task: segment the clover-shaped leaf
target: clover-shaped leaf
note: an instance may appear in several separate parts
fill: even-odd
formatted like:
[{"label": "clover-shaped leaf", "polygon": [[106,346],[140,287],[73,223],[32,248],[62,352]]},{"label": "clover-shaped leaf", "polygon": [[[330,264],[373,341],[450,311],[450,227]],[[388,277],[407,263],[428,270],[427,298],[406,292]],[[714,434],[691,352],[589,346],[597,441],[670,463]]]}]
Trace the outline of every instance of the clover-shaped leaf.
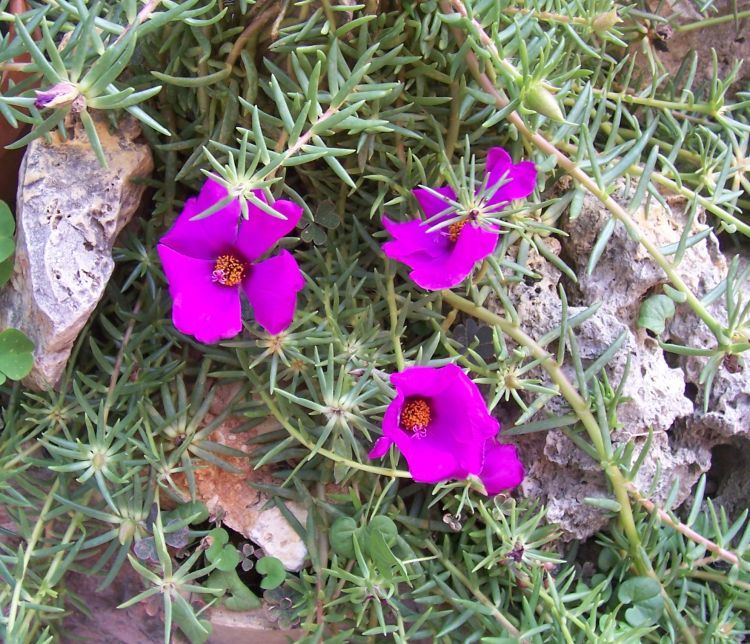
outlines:
[{"label": "clover-shaped leaf", "polygon": [[228,532],[222,528],[215,528],[209,532],[206,538],[209,544],[210,544],[206,550],[206,558],[212,563],[221,571],[229,571],[235,569],[240,560],[240,555],[237,549],[232,545],[228,543]]},{"label": "clover-shaped leaf", "polygon": [[22,333],[15,329],[7,329],[0,334],[0,385],[8,378],[15,380],[19,380],[27,375],[33,367],[33,357],[34,343]]},{"label": "clover-shaped leaf", "polygon": [[170,528],[180,521],[176,519],[173,519],[168,522],[166,527],[169,531],[165,530],[164,535],[166,544],[175,548],[183,548],[188,544],[190,532],[188,527],[186,526],[175,529]]},{"label": "clover-shaped leaf", "polygon": [[626,605],[633,604],[625,612],[626,621],[633,627],[645,626],[655,623],[662,614],[664,603],[659,582],[649,577],[636,577],[627,580],[619,586],[617,593],[619,601]]},{"label": "clover-shaped leaf", "polygon": [[313,242],[316,245],[323,245],[326,240],[326,235],[324,230],[315,224],[310,224],[301,231],[300,238],[307,243]]},{"label": "clover-shaped leaf", "polygon": [[269,590],[279,587],[284,581],[286,577],[286,572],[281,561],[275,557],[265,556],[258,560],[256,566],[256,570],[264,577],[260,584],[261,588]]},{"label": "clover-shaped leaf", "polygon": [[139,560],[158,562],[158,555],[156,549],[154,537],[149,536],[136,541],[133,547],[134,553]]},{"label": "clover-shaped leaf", "polygon": [[493,333],[492,328],[486,325],[479,324],[472,318],[468,318],[465,322],[456,326],[453,332],[453,336],[464,348],[468,348],[476,341],[475,351],[486,360],[490,360],[494,355]]},{"label": "clover-shaped leaf", "polygon": [[341,220],[339,216],[334,203],[330,201],[326,200],[319,205],[314,215],[315,224],[316,223],[328,229],[335,229],[341,224]]}]

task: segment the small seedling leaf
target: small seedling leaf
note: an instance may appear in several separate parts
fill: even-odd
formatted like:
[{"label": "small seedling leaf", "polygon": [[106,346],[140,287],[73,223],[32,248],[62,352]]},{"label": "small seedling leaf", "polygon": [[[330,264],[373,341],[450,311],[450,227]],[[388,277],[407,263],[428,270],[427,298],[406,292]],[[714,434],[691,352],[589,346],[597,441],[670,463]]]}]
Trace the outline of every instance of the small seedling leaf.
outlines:
[{"label": "small seedling leaf", "polygon": [[286,572],[280,560],[274,557],[267,556],[259,559],[256,565],[256,570],[264,577],[260,584],[262,589],[270,590],[279,587],[284,581],[286,577]]},{"label": "small seedling leaf", "polygon": [[31,371],[33,364],[33,357],[34,343],[22,333],[15,329],[7,329],[0,334],[0,372],[8,378],[15,380],[19,380],[27,375]]},{"label": "small seedling leaf", "polygon": [[657,294],[646,299],[641,306],[637,323],[639,327],[648,329],[659,335],[664,331],[666,321],[673,317],[675,313],[675,305],[673,300],[669,297],[663,294]]}]

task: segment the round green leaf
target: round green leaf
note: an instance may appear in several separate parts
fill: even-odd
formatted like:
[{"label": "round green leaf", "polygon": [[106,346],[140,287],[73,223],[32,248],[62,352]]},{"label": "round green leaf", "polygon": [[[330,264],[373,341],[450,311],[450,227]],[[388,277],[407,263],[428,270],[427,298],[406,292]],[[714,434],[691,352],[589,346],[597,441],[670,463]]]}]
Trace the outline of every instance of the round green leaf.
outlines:
[{"label": "round green leaf", "polygon": [[385,542],[390,548],[395,542],[398,535],[398,529],[393,520],[386,516],[380,515],[373,517],[368,526],[368,531],[378,533],[382,535]]},{"label": "round green leaf", "polygon": [[675,312],[675,308],[674,301],[669,297],[663,294],[658,294],[650,297],[643,302],[640,308],[637,324],[639,327],[649,329],[658,335],[664,332],[666,321],[674,316]]},{"label": "round green leaf", "polygon": [[206,557],[208,561],[212,563],[221,571],[229,571],[234,569],[239,563],[240,559],[240,555],[237,549],[232,545],[228,543],[228,533],[222,528],[215,528],[209,532],[206,538],[210,541],[210,545],[206,550]]},{"label": "round green leaf", "polygon": [[14,263],[10,258],[4,261],[0,262],[0,287],[7,283],[13,273]]},{"label": "round green leaf", "polygon": [[13,238],[4,237],[0,237],[0,261],[5,261],[13,255],[15,248],[15,246]]},{"label": "round green leaf", "polygon": [[204,503],[196,501],[192,501],[179,505],[174,512],[175,517],[184,520],[194,517],[191,523],[196,524],[206,521],[209,517],[209,511]]},{"label": "round green leaf", "polygon": [[314,215],[315,222],[328,229],[334,229],[340,225],[341,221],[335,206],[331,201],[324,201],[319,206]]},{"label": "round green leaf", "polygon": [[663,611],[664,603],[659,582],[649,577],[636,577],[627,580],[618,587],[617,595],[619,600],[624,604],[633,604],[625,612],[625,619],[630,625],[635,627],[653,624],[659,619]]},{"label": "round green leaf", "polygon": [[15,221],[9,207],[4,201],[0,200],[0,238],[11,238],[12,240],[15,230]]},{"label": "round green leaf", "polygon": [[347,559],[351,559],[355,557],[353,542],[354,534],[357,530],[357,524],[355,520],[349,517],[340,517],[332,524],[329,535],[329,540],[331,547],[336,554]]},{"label": "round green leaf", "polygon": [[216,567],[218,569],[225,572],[233,570],[237,567],[241,559],[239,551],[232,544],[226,544],[212,562]]},{"label": "round green leaf", "polygon": [[286,572],[280,560],[274,557],[266,556],[258,560],[256,566],[256,570],[265,577],[260,583],[262,589],[270,590],[279,587],[284,581],[286,577]]},{"label": "round green leaf", "polygon": [[18,380],[26,376],[30,372],[33,365],[33,356],[34,344],[22,333],[15,329],[8,329],[0,333],[0,371],[9,378],[14,380]]}]

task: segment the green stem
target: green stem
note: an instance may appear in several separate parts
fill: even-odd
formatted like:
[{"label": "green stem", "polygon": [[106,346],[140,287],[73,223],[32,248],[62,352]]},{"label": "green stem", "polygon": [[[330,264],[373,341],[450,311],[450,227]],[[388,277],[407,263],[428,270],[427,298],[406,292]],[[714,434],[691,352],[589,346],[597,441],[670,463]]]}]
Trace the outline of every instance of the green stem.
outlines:
[{"label": "green stem", "polygon": [[[724,345],[728,342],[721,325],[708,311],[694,294],[654,242],[640,234],[638,226],[623,207],[612,198],[604,187],[599,187],[595,180],[579,168],[577,164],[540,133],[531,131],[517,111],[512,111],[507,118],[517,129],[522,136],[547,155],[555,158],[558,166],[594,196],[598,198],[614,217],[622,223],[633,240],[641,243],[653,260],[665,273],[674,287],[685,295],[685,301],[712,332],[720,346]],[[465,56],[468,68],[481,88],[493,97],[497,106],[502,109],[507,106],[509,101],[503,92],[499,90],[486,74],[482,72],[476,55],[470,50]],[[497,63],[504,67],[504,62],[490,38],[475,20],[475,28],[479,29],[480,40],[497,58]],[[451,14],[451,4],[461,16],[467,17],[467,12],[461,0],[441,0],[440,4],[443,12]],[[453,31],[459,45],[464,42],[465,36],[461,28],[454,28]]]},{"label": "green stem", "polygon": [[490,325],[498,327],[502,332],[528,351],[548,373],[560,392],[565,398],[584,426],[602,462],[608,462],[611,455],[607,451],[598,423],[586,402],[567,378],[552,354],[548,352],[517,326],[510,321],[448,290],[441,291],[442,299],[455,308],[464,312]]},{"label": "green stem", "polygon": [[317,449],[314,441],[309,439],[289,422],[287,418],[280,410],[262,386],[256,381],[258,386],[257,393],[271,413],[290,435],[311,451],[331,460],[343,464],[350,468],[371,473],[390,477],[411,478],[410,472],[364,464],[342,457],[334,452],[321,447]]},{"label": "green stem", "polygon": [[621,524],[629,542],[631,556],[639,575],[646,575],[659,582],[667,611],[682,633],[684,641],[694,644],[695,640],[687,624],[681,616],[644,553],[628,496],[628,484],[619,468],[611,462],[611,456],[606,447],[599,424],[586,403],[564,373],[552,355],[539,345],[529,336],[511,322],[466,299],[446,290],[441,292],[444,301],[456,308],[490,325],[496,326],[539,361],[584,426],[595,448],[620,505],[619,516]]},{"label": "green stem", "polygon": [[750,16],[750,10],[746,10],[744,11],[718,16],[711,18],[702,19],[695,22],[679,25],[674,28],[674,32],[687,32],[708,27],[712,27],[732,20],[739,20]]},{"label": "green stem", "polygon": [[388,271],[387,288],[387,297],[391,329],[390,333],[395,355],[396,366],[398,371],[403,371],[405,367],[405,361],[398,331],[398,312],[395,293],[394,282],[394,272],[389,270],[387,265],[386,270]]},{"label": "green stem", "polygon": [[[727,212],[710,199],[686,187],[684,182],[680,184],[661,173],[654,171],[650,176],[651,180],[690,200],[696,200],[698,204],[729,225],[734,227],[744,235],[750,237],[750,225]],[[640,177],[644,171],[643,167],[634,164],[625,170],[627,174]],[[572,155],[576,153],[578,149],[576,145],[560,143],[559,147]],[[607,132],[611,128],[603,127],[603,131]],[[661,148],[662,142],[657,143]]]},{"label": "green stem", "polygon": [[[625,93],[607,91],[602,89],[592,88],[593,93],[611,100],[637,105],[642,105],[658,109],[694,112],[704,114],[715,117],[719,115],[719,110],[713,105],[700,103],[696,104],[674,101],[669,101],[647,97],[642,97],[631,94]],[[731,110],[730,106],[723,111]]]},{"label": "green stem", "polygon": [[626,491],[641,505],[650,513],[657,516],[661,522],[671,527],[675,530],[679,532],[688,539],[704,547],[714,555],[732,565],[746,570],[748,566],[746,562],[738,555],[720,546],[716,543],[699,534],[687,525],[674,518],[667,512],[656,506],[651,500],[644,498],[631,482],[626,485]]},{"label": "green stem", "polygon": [[460,581],[465,587],[481,604],[485,606],[500,625],[512,636],[518,638],[520,637],[520,631],[511,623],[507,617],[500,612],[492,601],[477,588],[477,584],[468,579],[467,576],[448,559],[444,557],[440,550],[430,541],[425,541],[424,545],[450,573]]},{"label": "green stem", "polygon": [[[57,571],[67,553],[67,549],[63,547],[71,543],[74,534],[79,529],[82,518],[81,513],[76,513],[70,522],[66,531],[59,543],[60,549],[55,555],[46,572],[42,586],[43,587],[53,588],[49,581],[57,574]],[[33,615],[32,611],[28,611],[21,626],[21,633],[29,633],[32,628],[32,623]],[[38,591],[36,595],[29,603],[43,603],[43,598]],[[86,494],[87,501],[92,495],[92,491]]]},{"label": "green stem", "polygon": [[50,509],[61,478],[57,476],[54,481],[42,507],[30,537],[27,541],[24,550],[24,554],[21,567],[20,576],[16,577],[14,589],[7,620],[6,632],[10,635],[14,633],[16,620],[25,579],[31,558],[37,543],[41,537],[46,524],[46,516]]}]

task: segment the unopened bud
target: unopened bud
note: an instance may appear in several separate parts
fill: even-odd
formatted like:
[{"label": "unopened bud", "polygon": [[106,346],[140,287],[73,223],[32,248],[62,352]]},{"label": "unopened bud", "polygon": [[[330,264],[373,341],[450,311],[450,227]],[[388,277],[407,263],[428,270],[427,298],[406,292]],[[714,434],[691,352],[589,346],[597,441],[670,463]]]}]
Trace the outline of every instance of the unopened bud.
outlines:
[{"label": "unopened bud", "polygon": [[619,17],[616,8],[608,12],[600,14],[595,18],[593,20],[591,24],[592,28],[597,34],[602,35],[607,32],[618,23],[622,22],[621,18]]},{"label": "unopened bud", "polygon": [[527,108],[540,114],[556,121],[563,122],[564,118],[563,114],[554,95],[539,82],[533,82],[528,88],[524,96],[523,104]]},{"label": "unopened bud", "polygon": [[41,91],[35,91],[36,95],[35,106],[40,109],[49,108],[56,108],[72,104],[80,95],[78,88],[74,84],[67,82],[61,82]]}]

